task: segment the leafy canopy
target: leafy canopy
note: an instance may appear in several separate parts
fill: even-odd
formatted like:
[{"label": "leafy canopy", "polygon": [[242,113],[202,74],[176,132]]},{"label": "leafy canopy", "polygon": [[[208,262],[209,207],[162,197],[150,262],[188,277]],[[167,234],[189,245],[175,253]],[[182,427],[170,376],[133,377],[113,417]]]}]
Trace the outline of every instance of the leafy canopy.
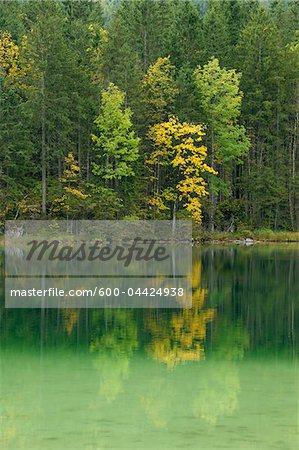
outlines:
[{"label": "leafy canopy", "polygon": [[239,87],[241,75],[232,69],[230,70],[220,67],[219,62],[217,58],[212,58],[209,62],[202,67],[199,65],[195,72],[195,83],[201,96],[201,103],[203,111],[208,128],[208,134],[213,132],[215,151],[215,156],[219,163],[224,163],[233,160],[237,161],[246,153],[249,147],[249,142],[246,136],[246,131],[244,127],[237,122],[241,112],[241,105],[243,94]]},{"label": "leafy canopy", "polygon": [[110,82],[108,89],[102,91],[102,105],[101,112],[95,121],[97,133],[92,135],[93,142],[95,143],[95,150],[98,162],[94,162],[92,171],[94,175],[100,175],[107,180],[119,179],[134,175],[134,164],[138,158],[138,150],[139,140],[132,129],[131,114],[130,108],[124,108],[125,94],[116,86]]},{"label": "leafy canopy", "polygon": [[149,203],[159,209],[168,209],[166,202],[171,202],[182,201],[183,206],[194,219],[196,222],[200,223],[202,218],[201,203],[201,198],[208,194],[203,176],[205,172],[212,173],[216,172],[206,164],[207,151],[206,147],[202,144],[202,138],[205,134],[202,125],[190,124],[186,122],[180,123],[176,117],[172,117],[166,122],[154,125],[150,128],[149,137],[153,144],[154,148],[147,162],[151,166],[163,166],[173,173],[173,183],[149,199]]}]

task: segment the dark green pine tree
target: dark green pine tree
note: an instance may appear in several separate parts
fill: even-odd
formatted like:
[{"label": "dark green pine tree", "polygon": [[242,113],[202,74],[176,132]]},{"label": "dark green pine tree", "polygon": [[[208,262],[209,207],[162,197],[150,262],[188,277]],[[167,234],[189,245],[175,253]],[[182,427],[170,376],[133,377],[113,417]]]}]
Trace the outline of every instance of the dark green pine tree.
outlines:
[{"label": "dark green pine tree", "polygon": [[244,167],[243,182],[243,188],[246,201],[246,218],[252,226],[275,228],[286,225],[283,219],[288,208],[287,177],[288,154],[286,137],[289,111],[289,105],[286,101],[289,95],[287,91],[287,80],[289,76],[287,72],[287,53],[279,30],[267,11],[261,6],[253,15],[241,34],[238,50],[240,69],[242,73],[241,88],[245,92],[243,106],[243,120],[250,135],[252,144],[248,159]]},{"label": "dark green pine tree", "polygon": [[[98,109],[100,90],[103,87],[94,82],[94,70],[101,79],[100,68],[91,63],[91,55],[90,50],[94,48],[98,43],[94,41],[98,38],[91,32],[90,27],[96,30],[103,26],[102,9],[99,1],[86,0],[81,2],[74,2],[70,0],[64,0],[64,5],[66,12],[65,36],[68,49],[71,59],[71,65],[74,69],[68,78],[69,84],[68,89],[72,105],[70,112],[71,129],[69,135],[70,146],[77,158],[80,169],[80,176],[85,176],[89,180],[90,172],[90,163],[89,163],[91,147],[91,134],[94,118],[97,113]],[[61,160],[59,160],[59,177],[61,177]]]},{"label": "dark green pine tree", "polygon": [[66,43],[65,26],[66,22],[63,13],[62,5],[56,1],[50,1],[26,3],[25,16],[28,39],[28,61],[30,61],[30,68],[28,72],[26,82],[30,88],[28,90],[28,103],[32,117],[31,122],[35,148],[37,149],[37,158],[36,162],[41,169],[42,192],[41,211],[43,216],[47,214],[48,178],[52,175],[59,176],[59,162],[69,150],[69,138],[71,127],[71,120],[70,115],[73,108],[73,94],[74,90],[73,77],[76,71],[75,59]]},{"label": "dark green pine tree", "polygon": [[32,160],[34,152],[30,127],[30,112],[26,107],[26,100],[18,88],[12,85],[10,86],[5,85],[0,68],[0,201],[1,205],[0,210],[0,220],[18,218],[19,214],[18,204],[24,197],[24,193],[30,189],[32,181],[32,177],[36,172]]},{"label": "dark green pine tree", "polygon": [[205,13],[203,23],[202,46],[202,59],[203,63],[207,63],[212,57],[218,58],[222,66],[228,67],[230,66],[231,46],[231,41],[228,16],[227,14],[226,5],[216,0],[208,0],[207,9]]}]

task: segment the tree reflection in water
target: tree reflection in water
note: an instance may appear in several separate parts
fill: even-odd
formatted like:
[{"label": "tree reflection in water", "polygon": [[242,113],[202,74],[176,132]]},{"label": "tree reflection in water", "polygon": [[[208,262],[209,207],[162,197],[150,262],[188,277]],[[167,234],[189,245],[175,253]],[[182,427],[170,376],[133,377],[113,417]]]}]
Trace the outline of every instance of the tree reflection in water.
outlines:
[{"label": "tree reflection in water", "polygon": [[[298,345],[295,332],[299,322],[299,288],[296,282],[299,268],[298,248],[273,247],[243,248],[230,246],[195,248],[192,279],[193,305],[191,309],[163,310],[134,309],[94,310],[5,310],[3,298],[0,310],[0,335],[2,399],[0,412],[2,424],[0,443],[5,448],[13,450],[20,447],[19,436],[26,436],[23,448],[32,448],[32,430],[40,429],[40,416],[47,424],[50,416],[54,430],[60,429],[60,422],[65,426],[64,432],[68,439],[69,414],[82,427],[82,416],[77,413],[79,405],[92,411],[92,420],[84,421],[84,432],[88,429],[105,449],[110,446],[111,435],[102,432],[101,423],[109,430],[108,419],[112,432],[122,426],[140,438],[139,429],[143,425],[153,440],[165,434],[168,440],[178,439],[181,431],[183,441],[201,438],[219,426],[233,434],[231,418],[242,427],[248,424],[252,436],[259,442],[267,438],[269,445],[262,448],[273,448],[283,430],[288,430],[286,448],[292,448],[294,423],[297,412],[296,402]],[[259,409],[265,411],[260,419]],[[122,413],[122,425],[118,419]],[[217,437],[218,431],[210,434]]]},{"label": "tree reflection in water", "polygon": [[203,359],[205,355],[204,348],[204,343],[206,336],[207,323],[213,320],[217,314],[215,308],[204,308],[204,304],[207,294],[207,290],[201,286],[201,262],[197,261],[193,264],[192,283],[193,292],[192,297],[192,308],[175,311],[170,314],[160,314],[155,311],[150,311],[146,314],[145,321],[145,329],[149,332],[150,338],[147,347],[147,352],[155,359],[166,364],[169,368],[173,368],[179,363],[190,361],[197,361]]}]

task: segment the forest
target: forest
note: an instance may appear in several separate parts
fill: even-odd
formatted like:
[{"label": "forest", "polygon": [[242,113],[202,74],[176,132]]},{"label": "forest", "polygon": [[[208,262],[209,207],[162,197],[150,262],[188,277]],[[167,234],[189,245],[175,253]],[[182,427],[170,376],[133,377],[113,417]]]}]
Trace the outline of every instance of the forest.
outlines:
[{"label": "forest", "polygon": [[299,230],[299,154],[298,150],[299,100],[299,5],[298,1],[216,0],[60,0],[26,1],[0,0],[0,222],[10,219],[193,219],[195,226],[211,231],[233,231],[245,229]]}]

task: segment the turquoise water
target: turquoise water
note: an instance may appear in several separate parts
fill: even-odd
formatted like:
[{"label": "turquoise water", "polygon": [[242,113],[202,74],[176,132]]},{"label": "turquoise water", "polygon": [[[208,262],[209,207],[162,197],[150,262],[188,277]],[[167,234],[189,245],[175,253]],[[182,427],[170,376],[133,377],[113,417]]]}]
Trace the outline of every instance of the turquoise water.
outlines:
[{"label": "turquoise water", "polygon": [[298,279],[299,261],[299,246],[272,246],[245,247],[236,246],[195,248],[193,258],[193,308],[189,310],[5,310],[3,300],[0,312],[1,349],[0,358],[0,448],[4,450],[123,449],[299,449],[298,420],[299,381],[298,375],[299,287]]}]

